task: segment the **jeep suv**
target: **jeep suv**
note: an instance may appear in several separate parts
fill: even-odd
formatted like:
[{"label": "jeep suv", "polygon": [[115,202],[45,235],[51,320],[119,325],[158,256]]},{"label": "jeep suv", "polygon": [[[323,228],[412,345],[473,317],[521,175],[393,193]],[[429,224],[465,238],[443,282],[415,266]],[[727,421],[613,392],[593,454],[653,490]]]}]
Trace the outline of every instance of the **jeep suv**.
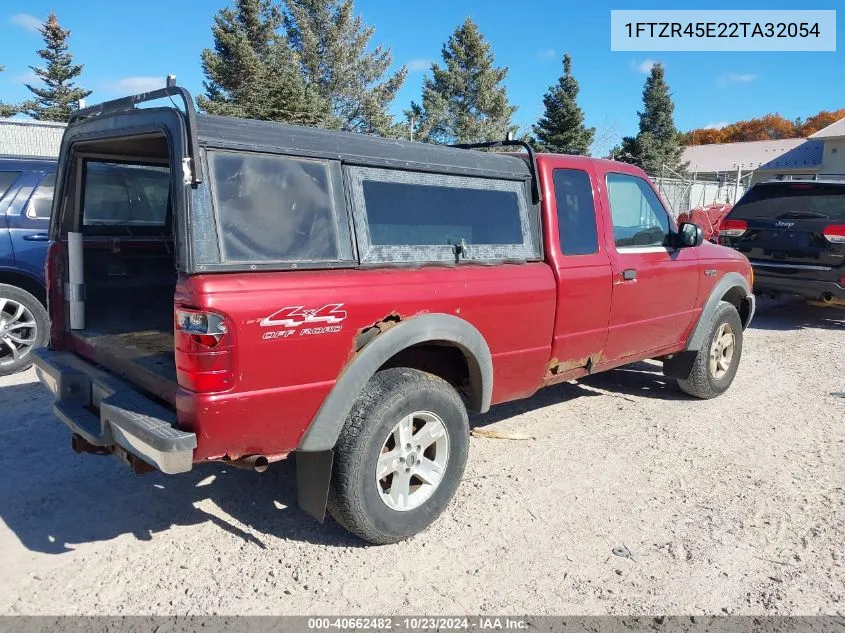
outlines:
[{"label": "jeep suv", "polygon": [[32,365],[31,351],[45,343],[48,335],[48,324],[44,278],[44,267],[48,244],[48,225],[55,181],[56,160],[0,156],[0,376],[12,374]]},{"label": "jeep suv", "polygon": [[755,184],[735,205],[719,228],[719,242],[748,256],[755,273],[754,289],[759,293],[774,294],[788,293],[823,302],[845,304],[845,178],[821,175],[811,180],[779,180]]},{"label": "jeep suv", "polygon": [[[518,156],[394,140],[272,123],[194,114],[191,95],[175,86],[77,111],[64,136],[52,217],[48,280],[52,326],[49,349],[36,351],[38,374],[55,396],[54,412],[70,430],[74,451],[118,456],[139,472],[155,468],[169,474],[189,471],[194,464],[215,461],[258,471],[295,453],[300,507],[322,521],[327,507],[338,522],[370,543],[391,543],[422,531],[444,510],[461,480],[469,446],[468,410],[483,412],[496,404],[531,396],[540,388],[653,357],[685,392],[701,398],[714,397],[728,389],[739,367],[745,329],[754,313],[750,264],[740,253],[705,241],[696,224],[675,225],[645,173],[631,164],[526,151]],[[117,168],[132,173],[140,196],[114,196],[114,183],[103,175]],[[186,107],[137,107],[133,104],[161,97],[181,97]],[[479,143],[474,149],[514,142]]]}]

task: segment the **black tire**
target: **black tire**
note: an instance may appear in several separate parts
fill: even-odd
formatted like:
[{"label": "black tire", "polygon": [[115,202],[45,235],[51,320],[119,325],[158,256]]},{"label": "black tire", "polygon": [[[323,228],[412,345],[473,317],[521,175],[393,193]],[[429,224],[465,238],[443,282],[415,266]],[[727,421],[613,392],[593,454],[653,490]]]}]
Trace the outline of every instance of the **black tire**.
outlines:
[{"label": "black tire", "polygon": [[[678,384],[681,389],[688,394],[703,399],[714,398],[727,390],[731,384],[736,374],[742,354],[743,334],[741,319],[736,309],[732,304],[722,301],[718,305],[712,317],[707,334],[701,348],[696,356],[690,376],[686,379],[679,379]],[[714,337],[724,324],[730,327],[734,336],[734,349],[728,368],[723,375],[718,378],[713,375],[710,369],[709,363]]]},{"label": "black tire", "polygon": [[[23,333],[27,340],[34,339],[34,343],[15,361],[11,348],[4,340],[4,332],[0,326],[0,376],[10,375],[28,368],[32,363],[32,357],[31,350],[45,345],[49,335],[49,320],[45,308],[37,298],[28,292],[18,287],[0,283],[0,304],[4,304],[3,299],[7,300],[0,316],[0,322],[6,321],[13,315],[9,306],[11,300],[24,307],[33,316],[34,327],[14,331],[19,337]],[[20,344],[15,343],[16,348]]]},{"label": "black tire", "polygon": [[[370,543],[379,544],[393,543],[410,537],[424,530],[441,514],[452,498],[460,482],[465,466],[469,444],[469,429],[467,412],[461,397],[451,385],[435,375],[409,368],[393,368],[378,372],[368,383],[353,406],[336,444],[332,480],[329,492],[328,511],[343,527]],[[446,429],[448,437],[448,457],[442,477],[429,498],[415,509],[400,511],[390,508],[382,499],[376,477],[376,465],[385,441],[402,418],[418,411],[430,412],[439,417]]]}]

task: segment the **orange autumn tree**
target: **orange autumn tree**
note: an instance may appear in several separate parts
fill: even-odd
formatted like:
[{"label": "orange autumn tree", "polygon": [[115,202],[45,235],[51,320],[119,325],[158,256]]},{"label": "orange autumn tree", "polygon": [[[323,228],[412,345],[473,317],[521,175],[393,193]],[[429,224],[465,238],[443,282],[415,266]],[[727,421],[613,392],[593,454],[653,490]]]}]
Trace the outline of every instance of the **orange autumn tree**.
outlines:
[{"label": "orange autumn tree", "polygon": [[806,120],[801,127],[801,136],[806,137],[828,126],[845,117],[845,108],[833,111],[822,111]]},{"label": "orange autumn tree", "polygon": [[719,128],[696,129],[684,134],[684,144],[689,145],[695,145],[749,141],[774,140],[793,138],[804,138],[840,119],[845,118],[845,108],[834,111],[822,111],[804,120],[789,120],[776,113],[765,115],[761,117],[738,122]]}]

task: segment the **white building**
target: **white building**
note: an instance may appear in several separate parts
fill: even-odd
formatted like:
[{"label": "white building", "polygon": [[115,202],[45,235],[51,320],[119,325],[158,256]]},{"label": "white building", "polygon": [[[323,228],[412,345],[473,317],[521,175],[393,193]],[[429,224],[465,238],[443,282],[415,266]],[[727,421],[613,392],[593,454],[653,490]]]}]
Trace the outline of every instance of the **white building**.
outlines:
[{"label": "white building", "polygon": [[845,175],[845,117],[811,135],[810,139],[824,142],[823,158],[821,170],[821,174],[830,174]]},{"label": "white building", "polygon": [[49,157],[54,158],[58,157],[61,141],[66,125],[65,123],[50,122],[11,118],[13,119],[0,119],[0,155]]}]

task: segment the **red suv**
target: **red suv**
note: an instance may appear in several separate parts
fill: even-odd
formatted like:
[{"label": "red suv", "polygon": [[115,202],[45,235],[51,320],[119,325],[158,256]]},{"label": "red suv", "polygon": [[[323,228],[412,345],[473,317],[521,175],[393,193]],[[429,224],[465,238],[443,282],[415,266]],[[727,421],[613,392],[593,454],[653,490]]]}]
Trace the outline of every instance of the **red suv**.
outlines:
[{"label": "red suv", "polygon": [[[54,413],[70,428],[75,451],[117,455],[136,469],[180,473],[209,460],[261,471],[295,452],[300,505],[321,520],[327,509],[344,526],[367,541],[387,544],[427,528],[448,504],[461,479],[469,444],[468,410],[482,412],[499,403],[531,396],[540,388],[644,359],[659,359],[685,392],[706,399],[722,393],[731,384],[740,360],[744,330],[754,314],[751,268],[741,253],[705,242],[696,224],[675,225],[643,171],[626,164],[573,156],[492,153],[193,113],[190,94],[174,86],[78,111],[63,140],[51,226],[48,280],[52,326],[50,346],[35,355],[40,379],[55,395]],[[179,96],[187,107],[134,108],[136,102]],[[128,196],[116,173],[131,174],[135,195]]]}]

